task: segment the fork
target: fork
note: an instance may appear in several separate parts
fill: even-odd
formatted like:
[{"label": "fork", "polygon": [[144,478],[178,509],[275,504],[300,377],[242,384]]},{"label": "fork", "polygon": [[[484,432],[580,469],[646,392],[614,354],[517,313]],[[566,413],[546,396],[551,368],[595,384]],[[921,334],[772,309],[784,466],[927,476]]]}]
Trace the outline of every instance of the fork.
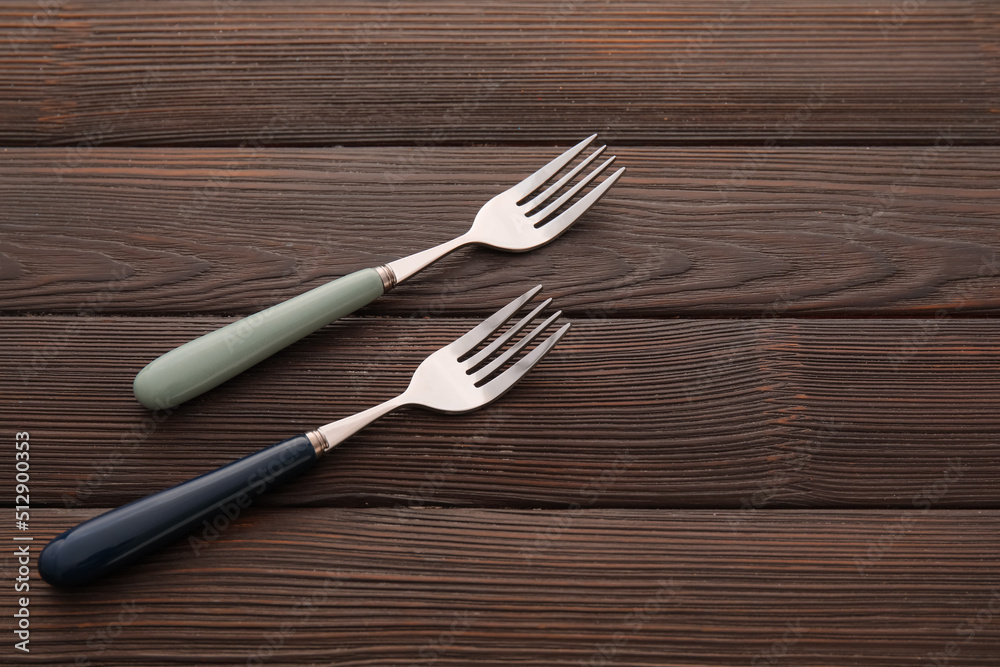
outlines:
[{"label": "fork", "polygon": [[600,147],[560,178],[549,185],[597,136],[591,135],[516,185],[494,197],[481,208],[468,232],[437,246],[375,268],[362,269],[193,340],[155,359],[138,373],[133,384],[134,395],[147,408],[160,409],[174,406],[197,396],[244,371],[304,336],[364,306],[435,261],[466,245],[476,244],[513,252],[523,252],[545,245],[564,232],[614,184],[625,170],[620,168],[573,203],[573,198],[608,167],[616,157],[609,157],[568,189],[568,185],[602,153],[605,147]]},{"label": "fork", "polygon": [[[517,338],[520,333],[540,316],[552,299],[545,300],[498,336],[492,337],[542,288],[539,284],[453,342],[431,354],[416,369],[407,388],[401,394],[374,407],[281,442],[218,469],[164,491],[143,498],[89,520],[55,537],[45,548],[39,558],[39,572],[46,581],[57,586],[76,586],[91,582],[202,527],[203,544],[226,529],[261,493],[304,472],[336,445],[380,417],[397,408],[411,405],[454,414],[477,410],[501,397],[547,354],[571,326],[567,323],[531,347],[562,313],[557,311]],[[196,552],[199,537],[188,537]]]}]

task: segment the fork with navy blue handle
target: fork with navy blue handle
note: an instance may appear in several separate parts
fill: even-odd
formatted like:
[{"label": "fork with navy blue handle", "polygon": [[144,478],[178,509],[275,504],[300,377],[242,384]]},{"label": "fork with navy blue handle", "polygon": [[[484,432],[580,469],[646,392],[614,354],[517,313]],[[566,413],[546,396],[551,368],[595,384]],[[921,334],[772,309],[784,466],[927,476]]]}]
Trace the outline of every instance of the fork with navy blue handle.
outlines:
[{"label": "fork with navy blue handle", "polygon": [[39,558],[39,572],[46,581],[57,586],[78,586],[94,581],[194,531],[229,526],[260,494],[308,470],[326,452],[371,422],[399,407],[419,406],[440,412],[457,414],[477,410],[502,396],[547,354],[569,328],[568,322],[541,339],[561,313],[555,312],[528,329],[552,301],[547,299],[500,333],[500,329],[540,291],[540,285],[522,295],[458,339],[427,357],[416,369],[406,390],[381,404],[267,448],[221,468],[164,491],[146,497],[89,520],[52,539]]}]

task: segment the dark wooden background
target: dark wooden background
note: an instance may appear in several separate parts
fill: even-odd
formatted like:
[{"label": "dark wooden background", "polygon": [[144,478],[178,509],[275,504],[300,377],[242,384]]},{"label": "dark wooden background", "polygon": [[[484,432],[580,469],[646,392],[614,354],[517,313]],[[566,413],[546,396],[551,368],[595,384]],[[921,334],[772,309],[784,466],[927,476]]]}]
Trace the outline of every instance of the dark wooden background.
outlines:
[{"label": "dark wooden background", "polygon": [[[977,1],[476,2],[55,2],[0,4],[0,429],[5,520],[0,522],[4,664],[535,665],[1000,665],[1000,261],[1000,58],[1000,4]],[[537,282],[575,324],[570,336],[516,391],[486,410],[462,418],[400,410],[353,437],[312,472],[201,544],[182,542],[90,588],[58,592],[31,574],[31,654],[14,650],[14,536],[31,536],[35,556],[49,538],[89,517],[381,400],[399,390],[420,358]],[[523,255],[470,248],[446,259],[353,316],[327,327],[216,390],[167,414],[146,411],[132,398],[131,379],[147,362],[184,341],[348,272],[415,252],[463,232],[482,203],[590,132],[598,132],[629,170],[603,201],[555,244]],[[31,433],[31,522],[27,532],[14,528],[14,439]]]}]

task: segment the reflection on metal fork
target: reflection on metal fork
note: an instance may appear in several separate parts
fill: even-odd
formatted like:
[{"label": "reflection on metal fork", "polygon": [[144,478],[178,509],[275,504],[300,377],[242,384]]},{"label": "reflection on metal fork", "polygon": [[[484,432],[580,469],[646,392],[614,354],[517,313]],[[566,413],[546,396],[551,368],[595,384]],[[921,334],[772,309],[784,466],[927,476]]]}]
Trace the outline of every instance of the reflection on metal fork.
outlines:
[{"label": "reflection on metal fork", "polygon": [[512,364],[513,358],[535,341],[560,316],[561,310],[552,314],[503,352],[503,347],[507,345],[551,303],[551,299],[544,301],[491,342],[486,342],[530,300],[541,290],[539,285],[513,301],[460,338],[427,357],[417,368],[407,389],[399,395],[367,410],[321,427],[307,434],[318,455],[326,452],[369,423],[395,409],[408,405],[415,405],[446,413],[460,413],[479,409],[503,395],[535,365],[554,346],[570,327],[568,322]]},{"label": "reflection on metal fork", "polygon": [[598,178],[616,158],[610,157],[593,167],[605,147],[598,148],[572,168],[566,169],[596,138],[591,135],[514,186],[492,198],[479,210],[470,229],[453,240],[375,268],[362,269],[177,347],[147,365],[134,379],[134,394],[148,408],[166,408],[188,400],[224,382],[304,336],[368,304],[431,263],[467,244],[477,244],[513,252],[524,252],[546,244],[563,233],[606,193],[625,171],[621,168],[598,182]]},{"label": "reflection on metal fork", "polygon": [[389,263],[380,268],[388,269],[384,278],[384,284],[386,291],[444,256],[466,245],[477,244],[514,252],[523,252],[545,245],[567,230],[587,210],[594,205],[621,176],[625,169],[621,167],[568,208],[562,209],[615,160],[615,156],[609,157],[566,191],[559,194],[578,174],[592,163],[607,147],[601,146],[574,168],[542,192],[542,187],[561,171],[595,139],[597,135],[591,135],[514,186],[494,197],[480,209],[469,232],[435,247]]},{"label": "reflection on metal fork", "polygon": [[53,539],[39,557],[39,572],[47,582],[60,586],[73,586],[88,583],[146,555],[225,514],[227,522],[240,514],[257,497],[274,486],[289,481],[311,467],[321,455],[364,426],[393,409],[407,405],[416,405],[447,413],[462,413],[480,408],[502,396],[549,352],[570,327],[567,323],[543,339],[539,336],[559,317],[558,311],[524,334],[526,328],[550,302],[545,302],[502,332],[505,324],[540,290],[540,286],[524,294],[461,337],[427,357],[416,369],[408,387],[398,396],[372,408],[269,447],[219,469],[86,521]]}]

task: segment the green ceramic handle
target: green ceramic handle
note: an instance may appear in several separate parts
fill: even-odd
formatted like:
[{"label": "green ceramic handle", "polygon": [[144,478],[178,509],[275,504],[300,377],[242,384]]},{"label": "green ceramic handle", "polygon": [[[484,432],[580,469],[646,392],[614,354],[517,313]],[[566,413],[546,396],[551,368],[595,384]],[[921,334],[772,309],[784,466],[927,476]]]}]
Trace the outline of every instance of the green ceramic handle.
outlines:
[{"label": "green ceramic handle", "polygon": [[189,342],[167,353],[148,364],[135,378],[133,387],[136,398],[145,406],[152,409],[171,407],[195,397],[235,376],[297,340],[339,318],[355,311],[382,295],[384,291],[383,280],[376,269],[367,268],[345,276]]}]

